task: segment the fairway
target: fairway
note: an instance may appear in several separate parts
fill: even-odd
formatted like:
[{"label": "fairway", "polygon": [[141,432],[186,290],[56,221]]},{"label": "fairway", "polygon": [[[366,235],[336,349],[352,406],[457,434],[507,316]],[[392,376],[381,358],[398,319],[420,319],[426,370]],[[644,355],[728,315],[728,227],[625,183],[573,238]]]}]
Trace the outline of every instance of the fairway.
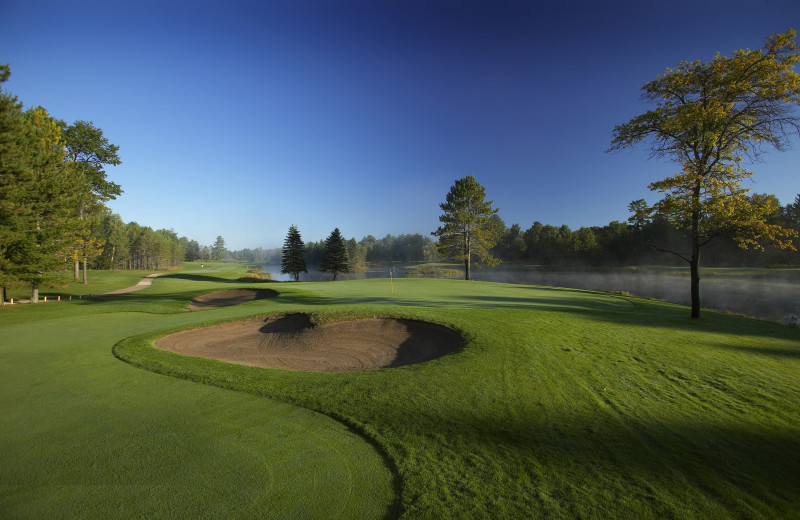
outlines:
[{"label": "fairway", "polygon": [[[8,518],[469,518],[789,518],[800,509],[800,330],[710,311],[700,320],[689,320],[686,307],[595,292],[454,280],[380,279],[336,282],[267,284],[278,296],[234,306],[188,312],[185,307],[201,294],[255,286],[236,281],[245,268],[222,263],[204,271],[193,267],[158,277],[149,289],[108,298],[0,309],[2,402],[0,452],[0,510]],[[348,320],[392,317],[440,324],[459,331],[465,342],[461,351],[422,363],[380,370],[340,373],[295,372],[233,364],[158,350],[153,342],[167,334],[200,326],[303,312],[318,326]]]}]

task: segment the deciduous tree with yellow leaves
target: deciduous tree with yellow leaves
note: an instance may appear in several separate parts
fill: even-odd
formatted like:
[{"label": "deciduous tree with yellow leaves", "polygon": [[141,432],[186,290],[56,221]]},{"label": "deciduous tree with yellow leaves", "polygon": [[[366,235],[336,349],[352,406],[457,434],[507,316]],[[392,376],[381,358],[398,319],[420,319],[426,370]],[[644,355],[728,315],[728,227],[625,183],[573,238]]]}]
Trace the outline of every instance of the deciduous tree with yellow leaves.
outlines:
[{"label": "deciduous tree with yellow leaves", "polygon": [[650,147],[652,157],[669,159],[681,165],[680,172],[669,178],[649,184],[648,189],[664,194],[664,198],[645,209],[648,214],[659,213],[677,228],[686,230],[690,243],[685,251],[653,247],[677,255],[689,264],[691,276],[691,318],[700,318],[699,279],[699,264],[701,248],[717,236],[730,236],[742,247],[762,248],[762,243],[771,242],[780,247],[792,248],[791,237],[797,233],[766,222],[766,217],[778,208],[747,195],[749,190],[740,185],[753,174],[743,167],[746,161],[752,163],[769,148],[784,150],[792,133],[800,133],[800,121],[795,107],[800,103],[800,77],[793,68],[800,59],[795,30],[769,35],[763,49],[735,51],[731,57],[717,55],[709,62],[682,62],[642,87],[644,101],[656,104],[656,108],[615,127],[609,151],[623,149],[645,141]]}]

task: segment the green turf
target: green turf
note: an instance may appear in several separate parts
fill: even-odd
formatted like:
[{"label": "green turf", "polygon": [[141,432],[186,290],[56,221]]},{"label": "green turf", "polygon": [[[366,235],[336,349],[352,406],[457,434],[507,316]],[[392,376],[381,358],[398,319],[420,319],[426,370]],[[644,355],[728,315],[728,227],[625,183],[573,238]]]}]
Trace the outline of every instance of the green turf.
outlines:
[{"label": "green turf", "polygon": [[[158,314],[126,311],[118,299],[71,304],[8,307],[0,311],[0,387],[3,397],[0,420],[0,517],[4,518],[383,518],[395,503],[393,475],[380,452],[347,426],[317,413],[264,398],[161,376],[124,364],[112,355],[112,346],[125,337],[170,324],[204,320],[203,313]],[[140,300],[130,305],[135,309],[146,307]],[[170,304],[151,307],[160,312]],[[163,285],[191,284],[175,281]]]},{"label": "green turf", "polygon": [[[68,300],[69,296],[100,294],[135,285],[145,276],[160,271],[152,270],[126,270],[122,271],[88,271],[87,284],[83,284],[82,281],[75,281],[65,273],[62,281],[40,288],[39,295],[40,299],[47,297],[50,303],[59,296],[64,300]],[[16,286],[8,289],[8,298],[28,300],[31,296],[31,288],[22,286]]]},{"label": "green turf", "polygon": [[[95,510],[108,517],[132,509],[150,517],[170,517],[176,506],[163,497],[174,492],[187,504],[215,489],[213,513],[229,508],[245,518],[251,511],[234,499],[234,489],[259,477],[270,481],[274,467],[305,467],[305,449],[314,442],[284,431],[312,431],[327,442],[345,442],[357,431],[378,447],[352,440],[353,452],[327,456],[318,467],[348,475],[383,482],[339,498],[335,489],[312,493],[321,500],[344,500],[343,516],[364,517],[352,508],[373,502],[372,517],[389,512],[396,494],[402,517],[413,518],[791,518],[800,508],[800,330],[708,311],[700,321],[688,320],[685,307],[591,292],[451,280],[398,279],[269,285],[282,294],[277,298],[231,308],[189,313],[181,310],[194,294],[236,286],[237,268],[224,266],[212,271],[194,269],[165,275],[141,293],[47,309],[24,306],[0,314],[0,327],[13,333],[3,347],[4,431],[13,432],[1,443],[3,496],[0,508],[25,517],[23,504],[38,504],[40,512],[63,513],[77,501],[89,517]],[[315,374],[243,367],[155,350],[151,341],[167,331],[246,316],[307,311],[318,321],[379,315],[418,318],[446,324],[462,332],[467,341],[463,351],[419,365],[361,373]],[[291,482],[301,490],[266,493],[254,501],[265,515],[294,507],[311,475],[292,474]],[[264,396],[339,418],[348,428],[317,427],[297,407],[273,414],[272,407],[284,406],[257,397]],[[90,464],[90,475],[107,484],[82,503],[81,464]],[[190,475],[220,467],[213,485],[198,475],[176,492],[174,475]],[[386,457],[370,474],[361,469],[362,452]],[[245,454],[266,445],[258,468]],[[51,337],[73,338],[66,347],[44,344]],[[268,448],[288,437],[281,451]],[[387,467],[398,475],[394,490]],[[248,434],[241,441],[236,420]],[[187,518],[198,511],[186,505]],[[163,377],[130,365],[172,376]]]}]

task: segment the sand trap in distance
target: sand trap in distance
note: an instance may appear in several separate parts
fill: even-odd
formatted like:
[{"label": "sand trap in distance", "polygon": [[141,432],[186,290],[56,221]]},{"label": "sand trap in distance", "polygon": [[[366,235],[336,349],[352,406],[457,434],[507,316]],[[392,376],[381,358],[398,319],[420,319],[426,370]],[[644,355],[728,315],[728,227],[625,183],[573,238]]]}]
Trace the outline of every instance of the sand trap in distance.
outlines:
[{"label": "sand trap in distance", "polygon": [[280,293],[271,289],[231,289],[211,293],[200,296],[192,300],[190,304],[185,308],[188,310],[201,310],[217,308],[245,303],[256,300],[276,297]]}]

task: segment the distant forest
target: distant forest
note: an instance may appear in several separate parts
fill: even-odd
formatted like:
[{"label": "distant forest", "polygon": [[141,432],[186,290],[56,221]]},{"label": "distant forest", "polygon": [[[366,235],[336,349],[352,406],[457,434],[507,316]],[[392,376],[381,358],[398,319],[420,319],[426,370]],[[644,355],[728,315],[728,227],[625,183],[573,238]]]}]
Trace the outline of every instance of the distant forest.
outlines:
[{"label": "distant forest", "polygon": [[[497,244],[492,250],[493,255],[505,262],[559,267],[655,265],[668,265],[683,266],[686,262],[673,255],[659,251],[655,247],[680,250],[680,244],[686,243],[683,233],[669,226],[663,218],[639,219],[634,215],[626,222],[614,221],[605,226],[584,227],[574,230],[565,225],[557,226],[543,224],[537,221],[524,231],[518,223],[507,227]],[[356,241],[353,237],[347,241],[352,270],[357,271],[369,264],[386,262],[427,263],[447,261],[439,256],[435,243],[430,237],[417,234],[391,235],[378,239],[370,235]],[[752,248],[746,250],[739,247],[731,239],[720,235],[704,247],[700,265],[711,267],[787,267],[800,266],[800,251],[780,250],[767,244],[763,251]],[[231,259],[256,264],[280,264],[280,249],[259,249],[228,252]],[[779,207],[770,222],[800,232],[800,194],[792,203]],[[321,263],[323,241],[305,243],[308,267],[317,267]],[[192,258],[194,251],[187,253],[187,260],[202,259],[203,257]],[[775,196],[753,195],[762,199]],[[200,255],[204,249],[209,254],[209,248],[200,248]],[[800,245],[800,240],[794,239],[794,245]]]}]

